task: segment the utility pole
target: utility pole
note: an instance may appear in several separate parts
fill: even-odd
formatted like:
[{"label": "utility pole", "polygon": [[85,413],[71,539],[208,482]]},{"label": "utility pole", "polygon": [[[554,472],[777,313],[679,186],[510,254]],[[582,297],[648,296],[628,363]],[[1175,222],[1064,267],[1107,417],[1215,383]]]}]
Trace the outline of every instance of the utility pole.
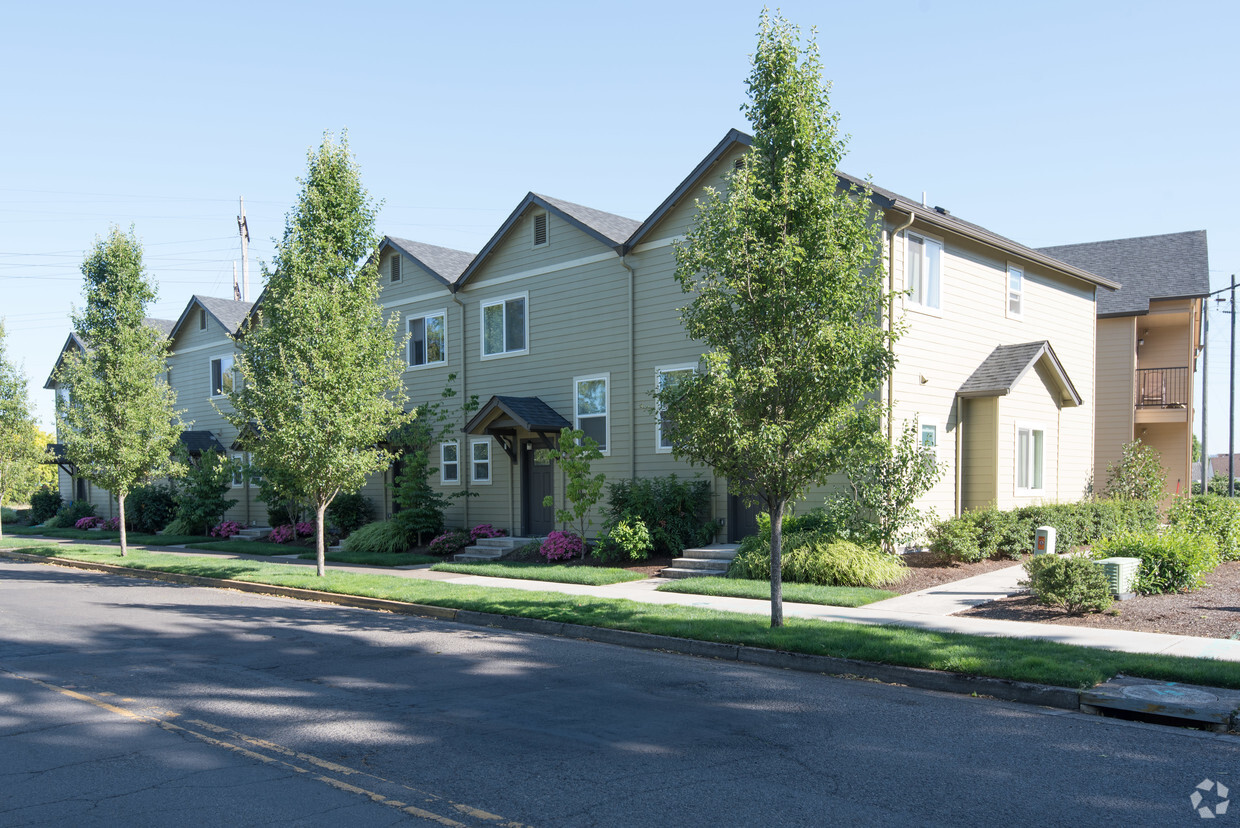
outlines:
[{"label": "utility pole", "polygon": [[1231,303],[1230,311],[1231,317],[1231,351],[1229,384],[1230,390],[1229,449],[1228,463],[1229,473],[1229,483],[1228,494],[1230,498],[1235,496],[1234,441],[1235,433],[1235,380],[1236,338],[1236,277],[1233,272],[1231,279],[1230,297]]},{"label": "utility pole", "polygon": [[1202,360],[1202,424],[1201,447],[1201,495],[1209,494],[1208,484],[1213,475],[1208,449],[1208,359],[1210,351],[1208,343],[1209,321],[1209,302],[1208,298],[1202,301],[1202,343],[1203,347]]},{"label": "utility pole", "polygon": [[242,298],[248,302],[250,295],[249,286],[249,276],[248,253],[249,233],[244,204],[243,196],[239,198],[240,213],[237,218],[238,227],[241,239],[243,284]]},{"label": "utility pole", "polygon": [[235,260],[232,264],[233,274],[233,297],[234,301],[241,301],[242,297],[241,291],[237,279],[237,268]]}]

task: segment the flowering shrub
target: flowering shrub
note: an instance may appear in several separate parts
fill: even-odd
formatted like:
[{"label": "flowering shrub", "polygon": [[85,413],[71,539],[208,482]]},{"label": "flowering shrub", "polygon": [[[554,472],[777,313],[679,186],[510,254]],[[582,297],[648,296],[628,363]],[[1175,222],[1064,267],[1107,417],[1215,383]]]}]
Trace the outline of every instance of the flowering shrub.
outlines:
[{"label": "flowering shrub", "polygon": [[234,521],[223,521],[209,531],[210,536],[227,539],[239,533],[243,527],[238,523]]},{"label": "flowering shrub", "polygon": [[294,525],[285,525],[274,527],[268,539],[275,543],[290,543],[301,537],[307,537],[315,534],[315,524],[311,522],[299,522]]},{"label": "flowering shrub", "polygon": [[580,536],[570,533],[558,531],[552,531],[543,542],[538,552],[549,561],[565,560],[584,555],[585,544]]},{"label": "flowering shrub", "polygon": [[107,531],[118,531],[120,527],[120,521],[119,517],[112,517],[102,522],[102,528]]},{"label": "flowering shrub", "polygon": [[474,527],[469,531],[469,535],[471,543],[475,543],[479,538],[497,538],[506,536],[506,530],[495,529],[490,523],[478,525]]},{"label": "flowering shrub", "polygon": [[440,534],[430,542],[428,549],[430,554],[446,557],[460,552],[472,542],[471,534],[463,531],[455,530]]},{"label": "flowering shrub", "polygon": [[102,526],[104,519],[94,516],[89,516],[78,519],[74,524],[75,528],[79,530],[87,530]]}]

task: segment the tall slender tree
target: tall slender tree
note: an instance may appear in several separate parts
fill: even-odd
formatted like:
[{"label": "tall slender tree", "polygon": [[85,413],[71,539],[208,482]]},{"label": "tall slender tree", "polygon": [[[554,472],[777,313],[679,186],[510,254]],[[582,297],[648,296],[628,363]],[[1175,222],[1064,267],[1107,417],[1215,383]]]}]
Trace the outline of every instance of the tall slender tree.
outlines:
[{"label": "tall slender tree", "polygon": [[254,315],[239,337],[236,363],[244,382],[230,396],[229,420],[249,438],[247,448],[257,455],[258,465],[279,475],[287,490],[305,497],[315,511],[317,573],[325,574],[325,511],[338,493],[358,491],[368,475],[388,468],[393,456],[378,446],[390,432],[411,418],[406,412],[396,314],[384,319],[375,253],[379,240],[374,228],[376,209],[363,187],[344,134],[338,142],[326,133],[321,147],[308,153],[308,169],[295,210],[288,215],[272,268],[264,268],[267,284]]},{"label": "tall slender tree", "polygon": [[729,175],[723,191],[710,190],[698,204],[697,222],[677,249],[677,280],[694,299],[681,313],[688,335],[708,347],[699,372],[657,391],[675,454],[712,467],[743,497],[760,502],[771,519],[771,625],[782,626],[781,531],[785,507],[840,468],[848,445],[864,425],[863,402],[893,367],[892,336],[881,324],[883,289],[878,269],[879,235],[866,192],[842,185],[836,173],[847,140],[838,133],[838,115],[831,110],[814,39],[802,50],[797,27],[764,10],[748,83],[749,102],[743,109],[753,125],[752,151]]},{"label": "tall slender tree", "polygon": [[74,327],[85,344],[85,351],[67,354],[56,376],[57,384],[68,389],[68,397],[57,395],[58,433],[68,459],[88,479],[111,493],[117,499],[120,521],[121,556],[126,555],[125,500],[129,493],[144,481],[176,471],[173,453],[183,426],[175,406],[175,393],[165,380],[169,342],[158,330],[144,323],[145,309],[157,296],[143,265],[141,245],[133,231],[124,233],[114,226],[106,238],[100,238],[82,264],[86,309],[71,316]]},{"label": "tall slender tree", "polygon": [[[4,323],[0,319],[0,505],[11,502],[16,498],[27,498],[40,481],[42,467],[46,456],[46,442],[40,443],[40,429],[30,410],[27,378],[7,357]],[[0,525],[0,538],[4,528]]]}]

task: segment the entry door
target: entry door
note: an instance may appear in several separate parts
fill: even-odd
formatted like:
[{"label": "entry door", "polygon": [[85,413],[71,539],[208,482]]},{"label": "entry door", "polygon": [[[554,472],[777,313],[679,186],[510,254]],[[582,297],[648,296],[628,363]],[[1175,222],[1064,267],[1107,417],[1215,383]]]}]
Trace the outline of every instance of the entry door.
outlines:
[{"label": "entry door", "polygon": [[522,445],[522,493],[524,536],[545,536],[555,529],[554,508],[543,505],[544,497],[554,494],[554,463],[530,441],[524,441]]},{"label": "entry door", "polygon": [[757,515],[763,511],[760,504],[756,502],[751,506],[746,506],[742,498],[736,495],[728,495],[728,517],[727,538],[729,543],[739,543],[743,538],[758,533]]}]

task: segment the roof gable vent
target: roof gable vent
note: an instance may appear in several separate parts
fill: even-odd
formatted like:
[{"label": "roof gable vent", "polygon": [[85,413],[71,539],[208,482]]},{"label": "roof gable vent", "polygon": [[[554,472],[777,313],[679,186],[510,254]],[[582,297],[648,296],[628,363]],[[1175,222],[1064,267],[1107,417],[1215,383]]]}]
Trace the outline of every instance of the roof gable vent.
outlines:
[{"label": "roof gable vent", "polygon": [[548,218],[547,213],[543,212],[533,215],[533,246],[537,247],[548,244]]},{"label": "roof gable vent", "polygon": [[392,256],[390,263],[390,281],[394,283],[401,281],[401,258],[399,254]]}]

